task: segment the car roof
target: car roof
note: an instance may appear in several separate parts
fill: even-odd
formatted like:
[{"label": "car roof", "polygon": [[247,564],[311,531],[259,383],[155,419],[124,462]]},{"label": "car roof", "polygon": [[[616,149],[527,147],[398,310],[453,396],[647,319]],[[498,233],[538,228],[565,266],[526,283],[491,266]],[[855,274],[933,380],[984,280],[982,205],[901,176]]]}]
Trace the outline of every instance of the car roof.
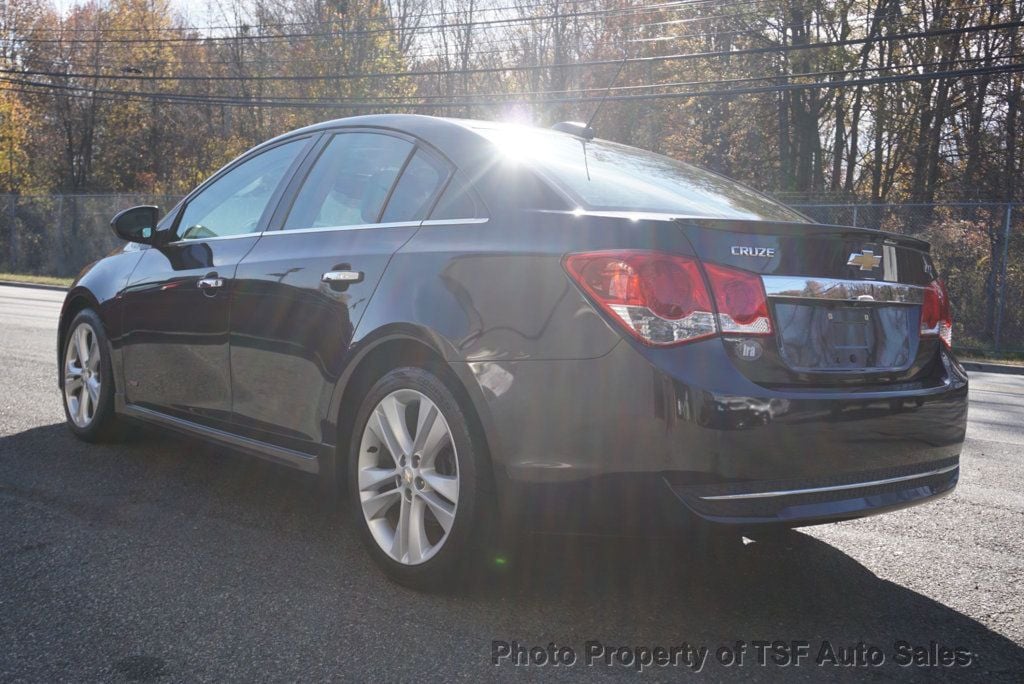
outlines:
[{"label": "car roof", "polygon": [[518,125],[496,121],[411,114],[371,114],[336,119],[321,122],[289,132],[279,137],[341,127],[350,127],[361,126],[387,128],[407,132],[411,134],[428,136],[443,132],[459,132],[480,127],[490,127],[511,126]]},{"label": "car roof", "polygon": [[[461,168],[466,169],[480,162],[486,162],[493,149],[493,143],[477,129],[485,128],[520,127],[522,125],[495,121],[441,117],[413,114],[370,114],[329,120],[291,131],[276,137],[258,146],[260,148],[294,136],[334,129],[358,127],[379,128],[411,135],[435,147]],[[555,135],[570,135],[552,130]],[[550,130],[536,127],[539,131]]]}]

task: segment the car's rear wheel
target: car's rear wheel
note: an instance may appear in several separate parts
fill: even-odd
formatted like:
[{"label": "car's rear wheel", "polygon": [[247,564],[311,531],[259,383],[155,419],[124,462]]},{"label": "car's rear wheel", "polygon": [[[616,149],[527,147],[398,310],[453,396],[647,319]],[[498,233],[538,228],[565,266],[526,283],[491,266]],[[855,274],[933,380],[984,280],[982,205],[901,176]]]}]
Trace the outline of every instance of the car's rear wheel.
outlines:
[{"label": "car's rear wheel", "polygon": [[84,309],[75,316],[68,328],[62,355],[63,363],[63,402],[68,426],[77,437],[90,442],[112,439],[120,434],[120,427],[113,406],[114,385],[112,367],[108,352],[109,346],[102,323],[97,314],[91,309]]},{"label": "car's rear wheel", "polygon": [[473,562],[475,541],[493,504],[486,485],[483,450],[475,442],[461,406],[443,381],[425,369],[406,367],[387,372],[369,391],[356,418],[347,480],[352,514],[370,554],[391,578],[403,584],[423,588],[435,587],[458,576]]}]

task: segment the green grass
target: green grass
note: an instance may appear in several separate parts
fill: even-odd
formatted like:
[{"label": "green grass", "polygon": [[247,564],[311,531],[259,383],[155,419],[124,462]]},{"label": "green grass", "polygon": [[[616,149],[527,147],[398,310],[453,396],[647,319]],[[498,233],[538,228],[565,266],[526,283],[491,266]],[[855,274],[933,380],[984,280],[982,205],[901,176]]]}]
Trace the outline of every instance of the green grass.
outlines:
[{"label": "green grass", "polygon": [[0,272],[0,283],[22,283],[59,286],[66,287],[70,286],[73,280],[72,278],[64,278],[23,274]]}]

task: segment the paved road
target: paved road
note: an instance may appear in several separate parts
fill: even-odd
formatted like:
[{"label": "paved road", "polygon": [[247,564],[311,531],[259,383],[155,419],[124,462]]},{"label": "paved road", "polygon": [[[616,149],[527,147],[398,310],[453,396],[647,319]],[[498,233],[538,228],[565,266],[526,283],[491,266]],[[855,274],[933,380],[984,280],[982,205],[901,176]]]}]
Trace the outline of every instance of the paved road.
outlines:
[{"label": "paved road", "polygon": [[[309,480],[280,468],[155,432],[119,446],[86,446],[67,433],[54,380],[54,332],[61,293],[0,286],[0,358],[5,359],[0,416],[0,681],[446,680],[557,674],[576,680],[633,675],[626,666],[582,665],[584,644],[671,646],[684,642],[712,647],[700,678],[714,681],[744,675],[755,680],[879,677],[1020,681],[1024,663],[1024,377],[978,374],[972,377],[971,419],[959,489],[941,502],[879,517],[796,532],[780,540],[739,545],[712,563],[697,563],[675,544],[560,539],[539,541],[512,559],[502,577],[488,576],[448,595],[421,595],[390,584],[368,563],[346,518],[324,507]],[[816,657],[823,641],[849,650],[861,642],[882,648],[887,662],[871,672],[833,666],[757,667],[752,644],[741,669],[719,665],[713,651],[738,640],[805,640]],[[551,641],[575,648],[580,663],[558,670],[490,665],[492,639],[546,646]],[[894,662],[896,640],[971,650],[972,662],[965,668],[898,667]],[[645,674],[680,679],[691,673],[654,667]]]}]

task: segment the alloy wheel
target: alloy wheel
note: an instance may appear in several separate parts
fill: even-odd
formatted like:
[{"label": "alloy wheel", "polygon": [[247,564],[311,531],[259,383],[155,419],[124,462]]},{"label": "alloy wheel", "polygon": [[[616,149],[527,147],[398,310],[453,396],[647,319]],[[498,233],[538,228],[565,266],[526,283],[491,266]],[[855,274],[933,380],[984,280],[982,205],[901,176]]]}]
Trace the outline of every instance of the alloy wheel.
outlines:
[{"label": "alloy wheel", "polygon": [[432,558],[445,543],[454,523],[459,499],[459,472],[455,446],[447,420],[434,402],[422,393],[409,389],[400,389],[385,396],[370,414],[362,434],[358,459],[358,487],[362,510],[372,536],[381,549],[395,561],[405,565],[417,565]]},{"label": "alloy wheel", "polygon": [[93,421],[99,406],[101,391],[101,365],[100,346],[92,325],[82,322],[72,332],[66,347],[65,356],[64,394],[69,416],[78,428],[87,428]]}]

